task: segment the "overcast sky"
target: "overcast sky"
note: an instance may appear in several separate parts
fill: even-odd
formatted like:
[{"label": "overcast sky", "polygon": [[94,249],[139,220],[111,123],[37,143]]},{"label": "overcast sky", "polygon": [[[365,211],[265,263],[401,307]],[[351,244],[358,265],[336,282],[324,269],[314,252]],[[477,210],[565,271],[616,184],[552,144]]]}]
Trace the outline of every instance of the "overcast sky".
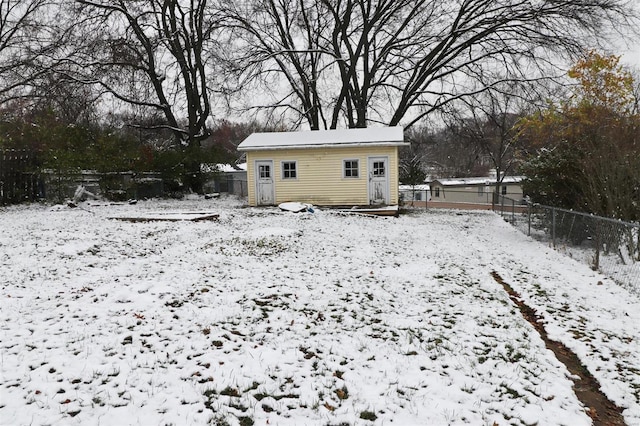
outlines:
[{"label": "overcast sky", "polygon": [[[640,71],[640,31],[636,31],[636,34],[633,34],[633,30],[629,29],[624,39],[620,41],[619,50],[616,52],[612,52],[618,55],[622,55],[622,62],[629,66],[634,67]],[[635,5],[637,11],[640,15],[640,6],[637,2]]]},{"label": "overcast sky", "polygon": [[640,40],[635,47],[635,49],[631,49],[623,54],[622,61],[629,65],[640,69]]}]

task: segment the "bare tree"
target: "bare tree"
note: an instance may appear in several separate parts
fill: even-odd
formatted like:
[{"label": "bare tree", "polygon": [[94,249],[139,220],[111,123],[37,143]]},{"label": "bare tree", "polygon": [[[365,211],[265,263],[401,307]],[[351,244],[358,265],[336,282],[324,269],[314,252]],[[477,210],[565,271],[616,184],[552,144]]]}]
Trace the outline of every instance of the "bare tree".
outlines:
[{"label": "bare tree", "polygon": [[48,60],[52,53],[61,47],[66,39],[67,32],[58,23],[57,0],[0,0],[0,103],[31,95],[31,89],[38,84],[37,80],[49,72],[51,64]]},{"label": "bare tree", "polygon": [[[430,178],[462,177],[479,176],[488,172],[490,167],[487,160],[480,151],[478,147],[461,138],[460,124],[452,120],[445,124],[432,122],[428,127],[422,124],[413,126],[405,131],[405,139],[411,143],[411,150],[419,153],[425,171]],[[407,154],[407,150],[402,150],[401,155]]]},{"label": "bare tree", "polygon": [[[167,121],[166,127],[174,132],[178,141],[188,145],[195,144],[209,135],[206,121],[210,113],[209,93],[207,89],[207,59],[206,44],[211,41],[213,27],[208,15],[206,0],[154,0],[136,1],[76,0],[76,13],[81,16],[91,17],[79,31],[86,41],[72,58],[74,65],[81,66],[75,76],[84,82],[98,84],[106,92],[127,104],[156,109],[163,113]],[[95,37],[86,39],[86,31],[90,28]],[[186,114],[186,126],[181,124],[183,110]]]},{"label": "bare tree", "polygon": [[526,139],[518,137],[518,124],[521,118],[530,113],[531,106],[540,103],[533,99],[522,101],[528,97],[513,83],[506,88],[499,84],[495,90],[487,90],[474,97],[461,98],[458,102],[449,104],[443,114],[448,124],[447,128],[465,145],[467,150],[473,150],[496,171],[495,194],[498,195],[500,186],[506,176],[516,171],[518,166],[523,159],[522,151],[526,151]]},{"label": "bare tree", "polygon": [[[74,19],[80,17],[80,23],[72,23],[77,39],[60,61],[68,67],[65,75],[83,83],[99,86],[106,99],[115,99],[132,111],[141,110],[140,116],[149,116],[148,110],[160,111],[165,119],[164,123],[156,124],[153,128],[170,130],[174,134],[175,146],[185,152],[185,164],[191,177],[198,177],[199,163],[188,153],[200,147],[202,141],[210,136],[208,125],[211,111],[209,82],[210,64],[214,51],[216,21],[206,0],[144,0],[138,1],[76,0],[72,6]],[[200,184],[195,180],[188,184],[197,190]],[[143,123],[128,123],[136,127]]]},{"label": "bare tree", "polygon": [[[239,91],[245,94],[251,90],[248,109],[276,112],[293,116],[297,126],[304,120],[313,130],[327,127],[327,119],[324,112],[326,105],[322,104],[324,87],[321,79],[325,77],[325,68],[333,62],[325,56],[331,52],[324,45],[328,28],[326,14],[320,2],[293,0],[259,0],[254,2],[236,1],[220,1],[219,7],[225,17],[225,26],[229,30],[227,42],[234,47],[227,58],[229,81],[235,80],[238,88],[229,92],[233,95]],[[256,100],[256,91],[261,94]]]},{"label": "bare tree", "polygon": [[[580,52],[586,43],[596,43],[604,26],[611,24],[626,25],[632,18],[632,10],[625,0],[569,0],[563,1],[487,0],[454,0],[445,2],[430,0],[319,0],[257,0],[253,2],[229,0],[222,6],[237,43],[239,55],[234,58],[234,65],[243,75],[243,82],[262,81],[271,98],[263,107],[292,110],[312,128],[363,127],[376,122],[391,125],[403,123],[409,126],[453,101],[478,94],[502,82],[534,80],[561,74],[549,71],[553,55],[570,55]],[[284,77],[278,86],[276,76]]]}]

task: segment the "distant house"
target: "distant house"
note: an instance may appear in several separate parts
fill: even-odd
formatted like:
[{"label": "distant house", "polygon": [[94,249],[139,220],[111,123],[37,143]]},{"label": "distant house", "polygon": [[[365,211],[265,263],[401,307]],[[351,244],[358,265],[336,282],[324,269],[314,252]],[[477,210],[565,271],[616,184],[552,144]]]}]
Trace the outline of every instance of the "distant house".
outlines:
[{"label": "distant house", "polygon": [[402,127],[384,127],[318,131],[253,133],[238,146],[238,150],[246,152],[248,189],[248,203],[252,206],[277,204],[289,201],[305,202],[317,205],[337,206],[398,205],[398,146],[405,146]]},{"label": "distant house", "polygon": [[205,191],[210,192],[221,192],[228,193],[243,197],[247,195],[247,176],[246,163],[238,164],[205,164],[201,165],[201,170],[212,177],[205,183]]},{"label": "distant house", "polygon": [[[488,177],[452,178],[436,179],[430,182],[431,201],[466,203],[491,204],[493,200],[493,195],[496,191],[496,176]],[[521,184],[524,176],[505,176],[499,186],[498,193],[503,196],[519,201],[523,199],[523,193]]]},{"label": "distant house", "polygon": [[410,204],[414,201],[420,201],[422,202],[427,201],[431,198],[430,191],[430,186],[426,184],[421,184],[417,185],[399,185],[400,197],[404,204]]}]

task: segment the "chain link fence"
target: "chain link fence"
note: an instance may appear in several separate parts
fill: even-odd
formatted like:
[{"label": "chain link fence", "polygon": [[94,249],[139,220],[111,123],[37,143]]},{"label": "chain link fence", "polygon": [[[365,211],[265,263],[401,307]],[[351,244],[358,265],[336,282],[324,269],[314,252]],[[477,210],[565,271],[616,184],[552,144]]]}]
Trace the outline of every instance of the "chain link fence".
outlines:
[{"label": "chain link fence", "polygon": [[557,250],[579,261],[586,263],[594,270],[599,271],[613,279],[621,285],[637,294],[640,294],[640,224],[627,222],[543,205],[529,203],[523,206],[521,202],[503,197],[497,202],[493,209],[519,230],[537,240],[545,242]]}]

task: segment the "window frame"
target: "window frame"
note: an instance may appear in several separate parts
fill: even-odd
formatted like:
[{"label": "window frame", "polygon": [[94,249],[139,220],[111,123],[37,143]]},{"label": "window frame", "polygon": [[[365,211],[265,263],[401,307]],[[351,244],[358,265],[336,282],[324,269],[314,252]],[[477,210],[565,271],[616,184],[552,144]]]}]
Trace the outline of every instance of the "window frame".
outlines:
[{"label": "window frame", "polygon": [[[297,180],[298,178],[298,174],[297,161],[295,160],[282,160],[281,163],[281,179],[284,180]],[[293,166],[293,170],[289,169],[290,170],[285,170],[285,164],[292,164]],[[286,173],[290,173],[293,172],[293,176],[286,176]]]},{"label": "window frame", "polygon": [[[360,159],[350,158],[352,159],[343,159],[342,166],[342,179],[360,179]],[[356,173],[356,176],[351,175],[347,176],[347,163],[351,163],[350,164],[349,170],[352,174],[354,169]],[[353,167],[353,163],[355,163],[355,168]]]},{"label": "window frame", "polygon": [[[263,164],[259,164],[257,172],[259,180],[260,179],[272,179],[273,175],[272,170],[272,165]],[[264,172],[268,170],[268,175]]]},{"label": "window frame", "polygon": [[[372,163],[372,168],[371,172],[374,178],[375,177],[385,178],[387,173],[386,166],[387,161],[383,160],[384,161],[379,161],[373,160]],[[380,174],[380,169],[382,172],[382,174]],[[379,166],[382,165],[382,167]]]}]

